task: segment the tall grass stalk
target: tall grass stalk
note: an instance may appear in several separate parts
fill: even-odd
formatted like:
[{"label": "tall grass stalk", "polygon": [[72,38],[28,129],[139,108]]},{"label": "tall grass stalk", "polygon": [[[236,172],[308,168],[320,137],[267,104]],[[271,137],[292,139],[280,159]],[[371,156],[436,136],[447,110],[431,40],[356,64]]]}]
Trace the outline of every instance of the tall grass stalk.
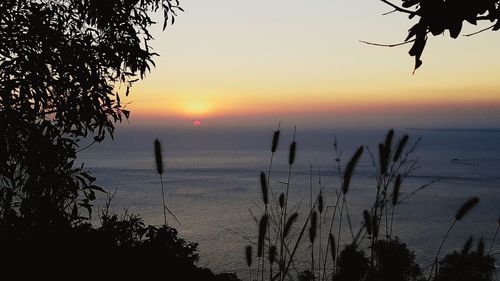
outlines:
[{"label": "tall grass stalk", "polygon": [[[281,132],[280,131],[281,122],[278,122],[278,126],[276,130],[273,134],[273,139],[271,145],[271,158],[269,161],[269,168],[267,172],[267,185],[268,193],[271,187],[270,185],[271,173],[273,164],[274,156],[278,147]],[[269,261],[269,266],[270,274],[272,274],[272,265],[275,261],[270,259],[276,257],[276,247],[274,247],[274,253],[275,254],[271,255],[271,242],[272,238],[271,235],[271,231],[268,231],[268,235]],[[267,216],[268,210],[268,202],[264,202],[265,206],[264,212]],[[264,281],[264,258],[262,261],[262,280]],[[274,199],[274,193],[271,189],[271,194]],[[269,230],[271,225],[268,225]]]},{"label": "tall grass stalk", "polygon": [[[262,199],[265,207],[264,216],[267,217],[268,215],[268,196],[269,198],[268,191],[268,186],[265,174],[264,172],[261,172],[260,177],[261,188],[262,194]],[[258,273],[259,271],[259,265],[263,266],[261,272],[262,270],[261,277],[263,281],[264,279],[264,272],[265,258],[260,255],[259,254],[259,258]],[[265,245],[266,236],[267,236],[265,231],[263,236],[262,239],[262,247],[263,249]],[[270,224],[267,219],[266,222],[266,229],[268,229]],[[261,243],[260,230],[259,232],[259,248]],[[261,259],[262,263],[259,263]]]},{"label": "tall grass stalk", "polygon": [[162,193],[163,212],[164,218],[164,226],[167,226],[167,217],[166,212],[168,211],[170,214],[175,220],[179,225],[181,224],[179,220],[175,215],[168,207],[166,204],[165,195],[164,189],[163,178],[162,176],[164,172],[163,161],[161,145],[158,139],[156,139],[154,143],[155,159],[157,171],[160,176],[161,189]]},{"label": "tall grass stalk", "polygon": [[249,277],[249,281],[252,281],[251,269],[252,261],[252,256],[253,258],[252,252],[252,248],[249,244],[249,246],[246,246],[245,250],[246,260],[248,268]]},{"label": "tall grass stalk", "polygon": [[[292,168],[295,160],[296,148],[296,144],[295,140],[296,134],[296,127],[294,127],[292,142],[290,146],[289,155],[288,168],[288,172],[284,202],[282,209],[281,218],[281,225],[284,226],[287,217],[288,199],[290,183]],[[284,233],[282,233],[280,241],[280,258],[283,268],[285,260],[285,246]],[[281,276],[281,280],[284,280],[285,276],[286,276],[284,268],[280,272]]]},{"label": "tall grass stalk", "polygon": [[162,154],[161,145],[158,139],[156,139],[154,143],[155,156],[156,164],[157,171],[160,176],[161,187],[162,195],[163,210],[164,220],[164,226],[167,226],[166,209],[165,197],[164,193],[163,176],[162,178],[163,172],[163,161]]},{"label": "tall grass stalk", "polygon": [[[322,230],[323,214],[324,206],[323,195],[322,191],[320,190],[318,201],[319,221],[319,232],[318,253],[318,276],[321,276],[321,271],[322,251]],[[321,190],[321,188],[321,171],[319,171],[319,186]]]},{"label": "tall grass stalk", "polygon": [[[347,237],[342,238],[342,231],[345,227],[344,211],[349,223],[353,244],[357,246],[358,239],[368,233],[369,247],[372,251],[368,267],[375,270],[377,265],[374,249],[379,240],[379,234],[384,235],[389,240],[392,236],[395,209],[397,204],[406,198],[399,199],[401,181],[416,167],[412,159],[407,158],[413,148],[405,149],[409,139],[407,135],[403,136],[397,144],[393,144],[394,130],[389,130],[384,142],[380,144],[378,161],[370,154],[377,172],[376,176],[377,184],[377,193],[372,208],[363,212],[364,222],[355,237],[353,231],[347,205],[347,196],[355,168],[364,150],[363,146],[358,148],[342,172],[339,157],[336,138],[334,145],[337,155],[337,168],[339,172],[340,186],[333,204],[327,207],[327,212],[323,212],[324,208],[323,187],[321,180],[321,170],[318,174],[319,190],[314,201],[314,192],[312,166],[309,167],[309,211],[295,236],[290,235],[299,215],[294,208],[289,205],[289,195],[291,183],[291,177],[296,155],[295,128],[288,156],[288,172],[284,190],[276,194],[272,190],[270,182],[273,160],[279,138],[279,124],[278,130],[274,132],[268,173],[261,172],[260,177],[264,213],[259,224],[259,238],[257,256],[257,280],[263,280],[268,276],[271,281],[287,279],[293,268],[298,275],[295,265],[297,250],[306,241],[302,240],[308,227],[311,265],[310,269],[314,279],[322,281],[327,279],[327,265],[331,257],[332,263],[332,278],[341,271],[342,266],[339,262],[341,244]],[[323,219],[331,219],[328,228],[328,238],[325,249],[322,245]],[[329,208],[333,208],[333,213],[330,218]],[[388,190],[389,186],[394,186],[392,193]],[[385,227],[381,223],[385,220]],[[274,198],[279,194],[279,199]],[[276,267],[278,272],[273,272]],[[456,214],[460,218],[464,216]],[[268,262],[266,267],[266,258]]]},{"label": "tall grass stalk", "polygon": [[[338,238],[337,245],[340,246],[340,242],[342,222],[343,215],[344,203],[346,202],[345,198],[350,186],[351,181],[353,173],[357,163],[361,156],[363,152],[363,146],[362,146],[358,148],[349,162],[344,173],[342,188],[342,199],[339,218],[338,235],[337,240]],[[337,258],[338,260],[339,251],[340,247],[337,247]]]},{"label": "tall grass stalk", "polygon": [[287,274],[290,267],[293,261],[293,259],[295,255],[301,240],[303,236],[311,218],[318,201],[317,197],[316,200],[314,204],[313,203],[313,208],[310,210],[308,215],[300,231],[293,248],[290,254],[287,262],[281,275],[283,279],[281,280],[284,280],[284,278]]},{"label": "tall grass stalk", "polygon": [[438,270],[438,260],[440,252],[444,244],[450,233],[458,221],[459,221],[473,208],[479,203],[479,199],[476,197],[472,197],[462,205],[460,209],[458,210],[452,223],[447,231],[444,236],[444,237],[441,242],[434,259],[431,269],[429,273],[428,281],[431,280],[432,274],[435,269],[435,276],[437,276]]},{"label": "tall grass stalk", "polygon": [[390,227],[389,238],[391,238],[392,237],[393,225],[395,208],[398,202],[399,195],[402,182],[402,178],[400,174],[398,174],[398,176],[396,178],[392,195],[392,207],[391,216]]},{"label": "tall grass stalk", "polygon": [[488,255],[491,255],[491,252],[495,242],[497,236],[500,229],[500,216],[497,221],[497,227],[494,235],[490,246],[489,248]]},{"label": "tall grass stalk", "polygon": [[[363,151],[363,145],[357,149],[347,166],[341,181],[341,190],[338,192],[334,209],[330,222],[328,233],[332,233],[333,228],[338,206],[342,195],[342,198],[339,217],[339,221],[337,243],[336,251],[334,260],[338,258],[340,245],[340,240],[344,203],[346,203],[345,196],[349,189],[350,184],[354,169]],[[335,139],[334,146],[337,157],[336,160],[338,165],[337,168],[340,175],[341,173],[340,162],[336,137]],[[326,273],[326,265],[328,261],[328,255],[324,255],[324,259],[322,269],[323,273],[320,280],[324,280]],[[327,242],[326,248],[329,248],[331,243],[330,238]]]},{"label": "tall grass stalk", "polygon": [[[273,217],[273,210],[269,208],[269,193],[271,193],[271,196],[274,202],[276,200],[275,195],[271,187],[270,182],[272,168],[274,157],[278,147],[280,135],[280,128],[281,122],[279,122],[276,131],[274,131],[271,146],[271,154],[267,174],[267,178],[265,173],[261,171],[260,177],[260,181],[262,194],[262,198],[264,205],[264,216],[269,217],[269,213],[271,213],[271,218]],[[272,239],[271,234],[271,219],[268,219],[267,222],[266,229],[268,230],[265,234],[263,238],[263,243],[268,240],[269,262],[270,270],[270,274],[272,274],[272,266],[274,262],[276,255],[276,248],[274,245],[274,253],[271,253],[271,243]],[[265,260],[264,255],[258,257],[257,268],[257,276],[264,280],[265,264]],[[281,220],[280,220],[278,228],[281,229]],[[264,245],[262,245],[263,249],[261,250],[265,251]]]},{"label": "tall grass stalk", "polygon": [[314,245],[317,233],[317,224],[318,216],[316,211],[314,210],[311,217],[310,228],[309,233],[309,237],[311,245],[311,271],[314,277],[315,275],[315,270],[314,263],[315,265],[314,256]]}]

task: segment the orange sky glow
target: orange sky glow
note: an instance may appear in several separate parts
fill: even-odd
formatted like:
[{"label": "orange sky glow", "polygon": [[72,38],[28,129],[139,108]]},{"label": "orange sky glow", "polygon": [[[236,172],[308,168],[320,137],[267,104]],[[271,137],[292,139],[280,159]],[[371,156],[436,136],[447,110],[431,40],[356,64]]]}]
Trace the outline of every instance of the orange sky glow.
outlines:
[{"label": "orange sky glow", "polygon": [[[183,6],[186,12],[179,15],[175,25],[162,32],[160,26],[155,26],[153,32],[156,39],[152,47],[161,55],[156,61],[156,67],[144,80],[134,86],[127,101],[132,103],[127,107],[132,111],[130,123],[139,126],[151,124],[151,120],[162,120],[163,124],[182,124],[191,125],[194,120],[207,120],[203,124],[233,125],[285,122],[301,123],[305,126],[314,126],[319,124],[341,126],[341,119],[348,126],[449,126],[496,127],[500,119],[500,58],[495,47],[500,44],[500,37],[491,32],[454,40],[447,37],[431,37],[423,54],[424,65],[412,76],[413,59],[407,53],[409,47],[383,48],[361,44],[359,40],[386,43],[397,43],[403,39],[412,23],[403,15],[393,14],[382,16],[390,8],[378,1],[331,1],[321,0],[310,6],[294,5],[289,1],[241,1],[219,0],[215,1],[183,0]],[[468,26],[464,33],[482,28]],[[255,10],[261,4],[267,8]]]}]

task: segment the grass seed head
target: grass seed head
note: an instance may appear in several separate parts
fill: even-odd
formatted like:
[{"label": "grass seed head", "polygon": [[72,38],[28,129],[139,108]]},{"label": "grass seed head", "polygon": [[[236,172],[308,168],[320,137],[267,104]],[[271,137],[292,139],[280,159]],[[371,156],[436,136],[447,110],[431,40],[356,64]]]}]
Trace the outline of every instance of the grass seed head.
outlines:
[{"label": "grass seed head", "polygon": [[403,150],[407,143],[409,139],[409,137],[408,135],[404,135],[401,139],[395,152],[393,159],[394,162],[397,162],[399,159],[401,155]]},{"label": "grass seed head", "polygon": [[162,175],[163,173],[163,167],[162,152],[161,145],[158,139],[156,139],[154,143],[155,157],[156,162],[156,166],[158,174]]},{"label": "grass seed head", "polygon": [[261,219],[259,225],[258,247],[257,254],[258,257],[262,257],[265,239],[266,234],[268,225],[268,215],[266,214],[261,217]]},{"label": "grass seed head", "polygon": [[268,188],[267,183],[266,176],[264,172],[261,172],[260,177],[261,188],[262,194],[262,199],[264,204],[267,205],[268,203]]},{"label": "grass seed head", "polygon": [[370,215],[368,211],[366,210],[364,210],[363,215],[365,223],[365,225],[368,235],[371,235],[372,233],[372,220]]},{"label": "grass seed head", "polygon": [[310,242],[313,244],[316,238],[317,228],[317,213],[318,212],[314,211],[313,212],[311,215],[311,219],[309,233]]},{"label": "grass seed head", "polygon": [[298,213],[293,213],[288,219],[285,225],[284,232],[283,231],[283,236],[285,239],[290,232],[292,226],[297,219],[298,217]]},{"label": "grass seed head", "polygon": [[272,153],[276,152],[279,140],[280,135],[280,131],[278,130],[274,132],[273,137],[271,151]]},{"label": "grass seed head", "polygon": [[398,174],[395,181],[394,186],[392,197],[392,203],[394,207],[398,202],[399,197],[400,189],[402,182],[402,178],[400,174]]},{"label": "grass seed head", "polygon": [[345,195],[348,191],[348,190],[353,173],[355,166],[363,152],[363,146],[362,146],[357,149],[357,150],[353,156],[348,164],[346,169],[344,173],[343,183],[342,190]]},{"label": "grass seed head", "polygon": [[293,141],[290,146],[289,157],[289,165],[293,165],[295,160],[296,148],[296,143],[297,142]]},{"label": "grass seed head", "polygon": [[479,203],[479,198],[475,197],[472,197],[462,205],[462,206],[457,212],[455,216],[455,218],[458,222],[459,221],[473,208]]},{"label": "grass seed head", "polygon": [[252,246],[249,245],[245,247],[245,251],[246,257],[247,266],[250,267],[252,264]]}]

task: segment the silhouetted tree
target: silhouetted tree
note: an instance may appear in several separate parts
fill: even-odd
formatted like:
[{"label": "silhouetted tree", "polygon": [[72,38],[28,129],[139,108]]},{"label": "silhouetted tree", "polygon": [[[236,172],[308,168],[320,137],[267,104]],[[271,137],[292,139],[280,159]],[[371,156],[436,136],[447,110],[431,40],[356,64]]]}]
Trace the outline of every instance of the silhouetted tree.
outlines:
[{"label": "silhouetted tree", "polygon": [[[89,217],[91,212],[91,202],[95,197],[95,192],[102,189],[93,184],[94,179],[81,168],[73,166],[81,139],[92,136],[95,142],[101,142],[107,134],[112,137],[116,123],[128,118],[129,112],[120,101],[120,94],[128,95],[133,84],[144,77],[154,64],[153,59],[156,55],[148,44],[153,39],[148,29],[153,23],[152,12],[163,11],[163,29],[169,22],[173,23],[177,10],[182,10],[176,0],[53,0],[49,1],[29,0],[2,0],[0,5],[0,226],[10,227],[19,219],[30,225],[49,225],[76,222]],[[89,211],[85,218],[79,211],[82,206]]]},{"label": "silhouetted tree", "polygon": [[410,56],[415,57],[415,70],[422,65],[421,58],[429,33],[435,36],[443,34],[447,29],[451,38],[456,38],[460,35],[464,21],[474,25],[481,21],[487,21],[492,24],[484,29],[477,31],[480,32],[490,30],[496,31],[500,29],[500,1],[496,0],[475,0],[473,1],[465,0],[402,0],[401,6],[395,4],[387,0],[379,0],[391,6],[395,11],[409,15],[409,19],[417,18],[418,22],[409,29],[408,35],[404,42],[413,44],[409,52]]}]

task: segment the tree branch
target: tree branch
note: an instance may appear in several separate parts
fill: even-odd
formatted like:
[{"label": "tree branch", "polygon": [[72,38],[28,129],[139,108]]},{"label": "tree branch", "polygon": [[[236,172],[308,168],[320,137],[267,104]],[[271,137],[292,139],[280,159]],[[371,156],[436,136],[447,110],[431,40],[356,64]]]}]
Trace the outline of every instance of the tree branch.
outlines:
[{"label": "tree branch", "polygon": [[388,15],[392,13],[399,11],[395,9],[393,10],[382,14],[383,16]]},{"label": "tree branch", "polygon": [[415,11],[408,10],[400,7],[386,0],[379,0],[382,2],[394,8],[395,10],[406,13],[413,15],[417,14],[417,12]]},{"label": "tree branch", "polygon": [[463,36],[468,37],[473,36],[488,30],[492,29],[495,25],[494,23],[493,25],[492,25],[488,27],[472,33],[463,35]]},{"label": "tree branch", "polygon": [[375,46],[386,47],[395,47],[405,45],[411,43],[415,41],[415,39],[413,39],[411,40],[399,43],[393,44],[381,44],[369,42],[361,40],[358,40],[362,43]]}]

